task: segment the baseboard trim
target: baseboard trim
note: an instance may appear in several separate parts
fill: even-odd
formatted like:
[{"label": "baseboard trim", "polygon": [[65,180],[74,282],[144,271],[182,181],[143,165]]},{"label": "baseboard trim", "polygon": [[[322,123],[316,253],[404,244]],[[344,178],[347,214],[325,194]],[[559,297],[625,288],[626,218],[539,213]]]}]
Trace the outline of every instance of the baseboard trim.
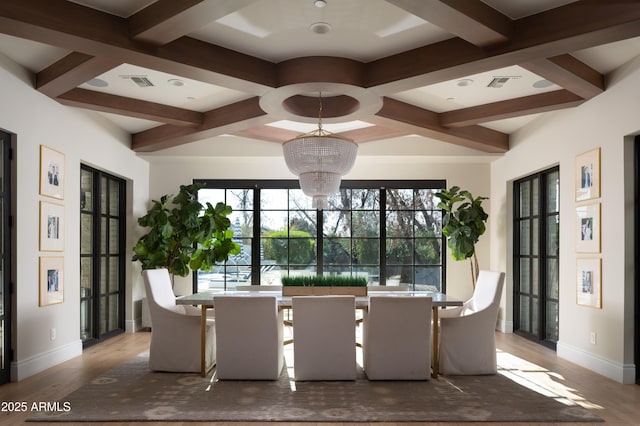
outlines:
[{"label": "baseboard trim", "polygon": [[497,325],[496,329],[501,332],[504,333],[513,333],[513,321],[509,321],[501,319],[499,319],[497,323]]},{"label": "baseboard trim", "polygon": [[620,383],[627,384],[635,384],[636,368],[635,364],[623,364],[606,359],[588,352],[580,348],[558,341],[556,350],[558,357],[565,359]]},{"label": "baseboard trim", "polygon": [[15,361],[11,363],[11,381],[20,381],[54,366],[77,356],[81,355],[83,350],[82,341],[79,339],[70,343],[50,350],[21,361]]}]

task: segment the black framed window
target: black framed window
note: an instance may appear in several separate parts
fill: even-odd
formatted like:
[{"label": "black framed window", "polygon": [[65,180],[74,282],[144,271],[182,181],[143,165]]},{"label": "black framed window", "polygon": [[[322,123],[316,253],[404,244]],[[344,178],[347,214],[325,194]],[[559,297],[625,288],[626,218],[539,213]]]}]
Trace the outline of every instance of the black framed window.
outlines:
[{"label": "black framed window", "polygon": [[366,277],[370,285],[407,284],[416,289],[431,289],[445,291],[445,258],[444,241],[441,231],[442,213],[436,206],[434,194],[445,187],[445,180],[403,181],[343,181],[339,192],[329,199],[327,208],[320,210],[313,209],[310,198],[303,194],[296,180],[271,181],[215,180],[197,180],[204,185],[198,195],[201,202],[207,201],[213,204],[221,200],[233,207],[233,213],[230,217],[236,240],[241,246],[241,253],[210,272],[199,272],[194,278],[194,291],[216,288],[234,288],[236,284],[279,285],[282,275],[342,275]]}]

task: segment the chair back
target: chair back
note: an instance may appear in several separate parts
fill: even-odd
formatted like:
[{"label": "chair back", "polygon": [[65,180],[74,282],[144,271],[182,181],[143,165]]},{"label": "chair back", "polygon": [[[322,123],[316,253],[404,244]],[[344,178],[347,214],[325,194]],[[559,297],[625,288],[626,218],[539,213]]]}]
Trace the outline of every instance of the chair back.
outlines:
[{"label": "chair back", "polygon": [[505,275],[504,272],[500,272],[481,270],[479,273],[472,299],[472,307],[473,311],[480,311],[492,306],[499,306],[503,288]]},{"label": "chair back", "polygon": [[370,380],[428,380],[430,376],[431,355],[432,297],[423,297],[381,296],[369,296],[369,308],[365,313],[364,330],[363,357],[365,373]]},{"label": "chair back", "polygon": [[154,269],[144,270],[142,273],[145,285],[145,289],[150,309],[150,311],[156,307],[174,310],[176,306],[175,297],[172,287],[171,278],[167,269],[161,268],[163,269]]},{"label": "chair back", "polygon": [[283,330],[282,313],[278,311],[276,295],[247,295],[241,296],[232,296],[226,295],[214,296],[214,300],[216,323],[217,375],[218,379],[247,380],[277,380],[284,366],[283,345]]},{"label": "chair back", "polygon": [[294,347],[294,374],[295,380],[355,380],[356,376],[355,315],[355,297],[346,295],[331,295],[327,296],[292,296]]}]

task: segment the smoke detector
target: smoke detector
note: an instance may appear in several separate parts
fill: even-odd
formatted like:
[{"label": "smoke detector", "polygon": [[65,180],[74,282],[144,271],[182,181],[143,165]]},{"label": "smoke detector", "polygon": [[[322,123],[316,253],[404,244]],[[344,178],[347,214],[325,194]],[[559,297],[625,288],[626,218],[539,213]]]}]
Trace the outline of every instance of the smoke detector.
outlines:
[{"label": "smoke detector", "polygon": [[317,34],[325,34],[331,31],[332,28],[331,25],[325,22],[318,22],[311,24],[310,29],[313,32]]}]

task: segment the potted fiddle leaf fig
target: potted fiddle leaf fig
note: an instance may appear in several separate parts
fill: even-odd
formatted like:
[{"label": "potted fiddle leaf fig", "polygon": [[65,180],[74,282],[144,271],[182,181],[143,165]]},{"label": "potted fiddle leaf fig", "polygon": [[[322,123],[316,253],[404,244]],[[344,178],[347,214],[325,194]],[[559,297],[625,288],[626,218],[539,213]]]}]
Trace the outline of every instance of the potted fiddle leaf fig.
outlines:
[{"label": "potted fiddle leaf fig", "polygon": [[479,273],[479,269],[475,245],[486,230],[486,221],[488,217],[482,206],[482,201],[489,198],[480,196],[474,197],[468,190],[461,190],[458,186],[454,186],[449,189],[445,189],[435,195],[441,200],[437,206],[445,212],[442,221],[442,231],[447,239],[448,245],[451,250],[452,258],[457,261],[469,259],[470,263],[472,284],[474,288]]},{"label": "potted fiddle leaf fig", "polygon": [[167,268],[171,275],[187,276],[190,270],[211,270],[217,262],[226,261],[229,256],[240,252],[240,246],[233,241],[233,233],[228,215],[232,212],[232,208],[220,201],[215,207],[208,202],[203,206],[197,199],[197,191],[203,186],[198,184],[181,185],[177,196],[163,195],[159,200],[152,200],[152,206],[144,216],[138,218],[138,224],[149,229],[147,233],[140,238],[134,248],[133,261],[140,261],[143,269],[151,269],[161,267]]}]

